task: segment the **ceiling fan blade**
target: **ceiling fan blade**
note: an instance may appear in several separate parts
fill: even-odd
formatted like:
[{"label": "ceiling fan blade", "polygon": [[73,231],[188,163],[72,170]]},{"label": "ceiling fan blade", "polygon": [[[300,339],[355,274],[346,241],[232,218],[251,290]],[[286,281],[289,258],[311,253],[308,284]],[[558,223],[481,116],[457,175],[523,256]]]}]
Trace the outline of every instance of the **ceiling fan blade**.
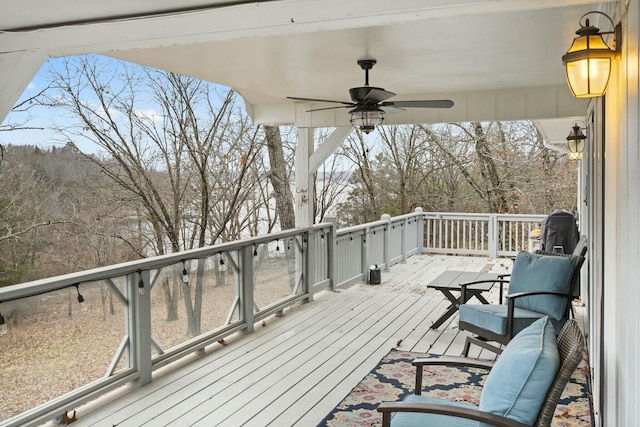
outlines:
[{"label": "ceiling fan blade", "polygon": [[351,105],[345,105],[332,107],[320,108],[316,109],[304,110],[307,112],[311,112],[318,111],[335,109],[346,108],[351,108],[355,105],[353,104],[349,104]]},{"label": "ceiling fan blade", "polygon": [[332,100],[316,99],[312,98],[292,97],[287,97],[287,99],[298,101],[320,102],[337,103],[343,104],[346,106],[354,106],[354,103],[350,102]]},{"label": "ceiling fan blade", "polygon": [[397,114],[406,111],[406,109],[388,105],[387,106],[383,105],[382,104],[380,108],[384,111],[385,114]]},{"label": "ceiling fan blade", "polygon": [[380,105],[383,107],[390,106],[390,107],[411,108],[450,108],[454,105],[453,101],[449,100],[415,100],[411,101],[394,101],[384,102]]},{"label": "ceiling fan blade", "polygon": [[349,91],[352,100],[356,103],[362,103],[373,104],[381,102],[396,95],[395,93],[387,91],[381,88],[366,86],[361,87],[351,88]]}]

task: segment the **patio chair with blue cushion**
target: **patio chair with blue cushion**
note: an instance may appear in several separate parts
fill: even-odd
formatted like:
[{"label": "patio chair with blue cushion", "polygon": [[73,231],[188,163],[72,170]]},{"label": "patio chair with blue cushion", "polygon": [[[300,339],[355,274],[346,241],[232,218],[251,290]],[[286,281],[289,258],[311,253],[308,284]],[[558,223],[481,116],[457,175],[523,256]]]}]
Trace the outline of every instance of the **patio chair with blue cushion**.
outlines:
[{"label": "patio chair with blue cushion", "polygon": [[[587,249],[588,249],[587,245],[588,241],[586,236],[582,235],[572,253],[573,255],[586,257]],[[573,295],[575,299],[580,297],[580,275],[576,274],[574,278],[574,283],[572,284],[573,290]],[[555,256],[567,256],[563,253],[549,252],[542,250],[536,250],[535,253],[539,254],[543,254]]]},{"label": "patio chair with blue cushion", "polygon": [[[558,334],[569,317],[573,295],[573,285],[578,282],[575,279],[584,261],[584,257],[579,255],[569,255],[555,256],[525,252],[519,252],[514,262],[509,282],[509,290],[504,304],[461,304],[459,311],[459,330],[466,330],[474,334],[466,339],[463,355],[468,356],[470,345],[474,344],[498,354],[502,351],[499,345],[505,345],[523,329],[538,319],[548,315]],[[462,293],[466,289],[463,284]]]},{"label": "patio chair with blue cushion", "polygon": [[[410,395],[401,402],[384,402],[377,408],[383,415],[382,427],[453,426],[464,427],[493,425],[506,427],[523,426],[547,427],[551,425],[557,404],[568,381],[582,359],[585,345],[583,336],[574,319],[567,321],[558,337],[548,317],[543,317],[527,327],[509,343],[495,363],[465,358],[437,358],[417,359],[413,363],[416,368],[416,394]],[[489,369],[481,394],[479,407],[469,403],[444,400],[421,395],[423,367],[434,364],[439,365],[479,367]]]}]

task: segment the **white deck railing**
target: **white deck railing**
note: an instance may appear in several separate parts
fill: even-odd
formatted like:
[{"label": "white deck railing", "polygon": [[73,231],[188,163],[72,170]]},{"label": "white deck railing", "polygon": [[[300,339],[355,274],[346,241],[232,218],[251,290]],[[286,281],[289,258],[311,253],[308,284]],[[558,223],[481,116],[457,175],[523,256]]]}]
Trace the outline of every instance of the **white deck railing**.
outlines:
[{"label": "white deck railing", "polygon": [[[337,230],[332,220],[307,229],[297,229],[229,243],[0,288],[0,311],[7,321],[10,332],[0,338],[0,344],[4,352],[13,351],[16,358],[35,358],[34,354],[20,354],[17,343],[33,341],[33,322],[46,317],[51,347],[64,351],[64,361],[57,367],[35,361],[31,370],[43,369],[38,375],[55,383],[55,374],[65,379],[74,376],[78,369],[88,369],[70,361],[92,360],[99,369],[88,382],[69,389],[58,386],[59,395],[48,402],[34,402],[17,415],[3,413],[0,426],[38,425],[126,383],[141,385],[151,382],[153,371],[194,352],[201,352],[207,345],[224,345],[224,338],[239,332],[251,333],[256,323],[296,303],[313,301],[314,293],[324,289],[334,290],[367,280],[370,266],[374,264],[385,270],[411,256],[425,252],[461,255],[479,255],[494,258],[514,255],[520,250],[527,250],[530,231],[539,227],[545,216],[436,213],[425,213],[419,208],[413,213],[396,217],[385,215],[378,221]],[[62,354],[43,352],[43,362],[62,359]],[[103,348],[100,361],[95,362],[96,342]],[[81,296],[88,308],[81,309],[76,299]],[[23,391],[17,388],[2,393],[16,393],[16,399]],[[63,338],[67,340],[62,347],[53,346]],[[5,369],[4,375],[21,375]],[[75,331],[71,338],[64,333]]]}]

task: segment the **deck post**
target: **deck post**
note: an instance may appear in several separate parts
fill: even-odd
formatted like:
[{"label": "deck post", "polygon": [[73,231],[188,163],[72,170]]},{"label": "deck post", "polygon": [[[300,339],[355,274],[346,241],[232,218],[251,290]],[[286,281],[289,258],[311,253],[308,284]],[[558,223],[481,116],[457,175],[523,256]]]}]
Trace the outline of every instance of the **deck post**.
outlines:
[{"label": "deck post", "polygon": [[401,228],[401,241],[402,259],[402,263],[406,263],[407,257],[407,243],[408,221],[408,217],[407,219],[406,217],[402,219]]},{"label": "deck post", "polygon": [[309,227],[308,231],[303,234],[303,240],[308,243],[302,245],[303,250],[302,257],[303,261],[302,278],[305,292],[307,296],[306,301],[307,303],[313,302],[314,286],[316,275],[317,246],[316,243],[315,232],[311,233]]},{"label": "deck post", "polygon": [[384,233],[383,256],[383,261],[385,265],[385,272],[390,272],[390,238],[391,228],[390,230],[391,216],[388,214],[384,214],[381,216],[381,220],[386,222],[384,229]]},{"label": "deck post", "polygon": [[420,207],[416,207],[415,212],[417,214],[415,218],[417,226],[416,228],[417,236],[417,254],[421,255],[424,248],[423,243],[424,245],[424,217],[422,214],[424,210]]},{"label": "deck post", "polygon": [[498,247],[499,243],[498,230],[499,232],[498,223],[498,216],[492,213],[489,217],[488,230],[489,240],[488,242],[489,258],[496,259],[498,256]]},{"label": "deck post", "polygon": [[253,253],[253,246],[247,245],[242,250],[241,284],[240,301],[240,311],[242,315],[242,321],[246,324],[245,331],[247,333],[252,333],[254,330],[254,299],[253,290],[255,285],[254,282]]},{"label": "deck post", "polygon": [[327,275],[329,280],[331,291],[337,291],[336,272],[335,270],[336,266],[335,258],[336,230],[336,218],[332,216],[327,216],[322,222],[330,223],[331,227],[329,231],[325,233],[325,237],[324,241],[326,246],[327,260]]},{"label": "deck post", "polygon": [[[136,381],[136,385],[141,387],[152,382],[151,327],[150,301],[151,299],[150,277],[149,270],[144,270],[138,273],[134,273],[127,275],[126,282],[126,287],[128,302],[128,319],[127,324],[130,341],[129,365],[133,364],[139,373],[139,377]],[[140,281],[142,281],[144,293],[139,292]]]},{"label": "deck post", "polygon": [[368,242],[371,236],[371,227],[366,227],[361,238],[361,261],[364,278],[365,283],[369,282],[369,270],[371,263],[371,259],[370,246]]}]

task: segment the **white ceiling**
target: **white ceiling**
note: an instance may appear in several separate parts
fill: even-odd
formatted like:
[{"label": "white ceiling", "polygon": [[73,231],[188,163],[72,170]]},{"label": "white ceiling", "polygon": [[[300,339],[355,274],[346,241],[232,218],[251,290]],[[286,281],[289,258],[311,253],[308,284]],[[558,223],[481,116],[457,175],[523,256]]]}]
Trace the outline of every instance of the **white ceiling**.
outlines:
[{"label": "white ceiling", "polygon": [[415,99],[453,99],[457,104],[449,111],[415,110],[388,118],[388,122],[468,120],[529,118],[540,120],[566,118],[571,123],[585,114],[585,102],[572,99],[566,86],[561,57],[569,46],[583,13],[602,7],[602,2],[580,0],[324,0],[228,1],[184,0],[179,3],[172,0],[60,0],[43,2],[39,0],[0,0],[0,56],[28,52],[55,56],[94,52],[196,77],[234,87],[246,100],[247,110],[257,122],[326,125],[349,124],[346,109],[307,114],[310,103],[296,106],[286,96],[306,97],[349,101],[347,89],[364,84],[364,73],[355,62],[362,58],[375,58],[378,62],[370,74],[370,83],[396,93],[392,100]]}]

